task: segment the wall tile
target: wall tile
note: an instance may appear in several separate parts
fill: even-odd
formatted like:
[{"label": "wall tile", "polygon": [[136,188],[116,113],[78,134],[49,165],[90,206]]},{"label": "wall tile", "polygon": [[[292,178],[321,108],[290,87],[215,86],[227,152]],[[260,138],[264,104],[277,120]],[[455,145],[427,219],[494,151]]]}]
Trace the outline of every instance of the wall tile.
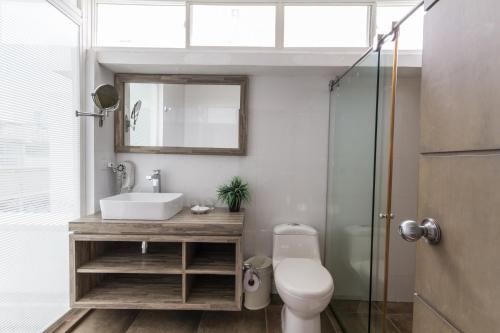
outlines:
[{"label": "wall tile", "polygon": [[500,326],[500,318],[497,313],[500,308],[500,290],[498,286],[498,277],[500,273],[498,262],[500,231],[498,220],[500,213],[500,154],[472,154],[465,155],[425,156],[421,158],[419,209],[419,221],[428,216],[436,219],[441,226],[443,239],[440,244],[433,247],[420,240],[417,245],[416,291],[426,299],[449,320],[464,332],[496,332]]},{"label": "wall tile", "polygon": [[[447,1],[441,0],[425,16],[422,80],[422,94],[421,143],[423,152],[495,149],[500,148],[500,112],[498,112],[500,79],[498,72],[500,65],[500,23],[498,16],[500,9],[500,2],[495,0],[482,0],[479,6],[475,1],[463,0]],[[443,24],[443,22],[454,22],[451,24]],[[435,59],[446,59],[439,62]]]}]

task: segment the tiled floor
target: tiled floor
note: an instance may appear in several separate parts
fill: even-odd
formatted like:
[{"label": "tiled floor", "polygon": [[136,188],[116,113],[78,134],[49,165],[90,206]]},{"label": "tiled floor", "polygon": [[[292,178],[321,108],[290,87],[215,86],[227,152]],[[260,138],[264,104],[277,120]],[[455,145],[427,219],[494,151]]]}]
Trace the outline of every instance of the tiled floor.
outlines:
[{"label": "tiled floor", "polygon": [[[333,307],[341,324],[345,329],[346,333],[363,333],[367,332],[368,326],[368,302],[360,301],[334,300]],[[387,333],[412,333],[413,303],[394,302],[390,302],[387,307],[386,330]],[[380,332],[383,318],[382,313],[382,303],[379,302],[372,304],[372,323],[371,321],[372,332]]]},{"label": "tiled floor", "polygon": [[[191,311],[117,310],[93,310],[75,325],[57,325],[46,333],[56,333],[136,333],[264,333],[281,333],[281,304],[273,304],[262,310],[252,311],[246,310],[234,312]],[[335,333],[326,316],[322,314],[322,333]]]}]

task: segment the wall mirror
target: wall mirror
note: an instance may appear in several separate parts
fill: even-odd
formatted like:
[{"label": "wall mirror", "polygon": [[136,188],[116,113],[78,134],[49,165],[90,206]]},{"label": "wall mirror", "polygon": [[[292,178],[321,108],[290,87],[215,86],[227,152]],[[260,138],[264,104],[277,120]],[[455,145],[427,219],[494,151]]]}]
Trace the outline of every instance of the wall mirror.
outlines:
[{"label": "wall mirror", "polygon": [[118,90],[119,98],[123,101],[115,114],[115,151],[122,152],[188,154],[245,155],[247,130],[246,111],[246,91],[248,80],[247,76],[191,75],[161,75],[115,74],[115,86]]}]

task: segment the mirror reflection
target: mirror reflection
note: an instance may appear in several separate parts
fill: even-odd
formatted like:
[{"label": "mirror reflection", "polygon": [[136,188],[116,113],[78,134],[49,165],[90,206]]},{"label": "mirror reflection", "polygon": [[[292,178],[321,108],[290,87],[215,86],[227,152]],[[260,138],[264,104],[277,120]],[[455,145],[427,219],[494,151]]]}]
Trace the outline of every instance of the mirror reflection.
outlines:
[{"label": "mirror reflection", "polygon": [[239,117],[240,111],[241,89],[240,85],[208,84],[137,83],[128,81],[125,85],[125,110],[124,133],[126,146],[153,146],[209,148],[239,148]]},{"label": "mirror reflection", "polygon": [[96,106],[101,112],[110,112],[114,111],[118,108],[119,104],[119,97],[118,92],[113,85],[104,84],[106,85],[101,85],[97,87],[92,95],[91,95]]}]

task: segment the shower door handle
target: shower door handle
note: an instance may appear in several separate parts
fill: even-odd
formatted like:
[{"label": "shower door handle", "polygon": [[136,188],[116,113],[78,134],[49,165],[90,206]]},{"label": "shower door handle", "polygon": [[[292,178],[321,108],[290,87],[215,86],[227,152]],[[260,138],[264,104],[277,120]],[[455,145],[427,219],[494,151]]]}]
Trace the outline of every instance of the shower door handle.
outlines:
[{"label": "shower door handle", "polygon": [[441,239],[441,230],[437,222],[432,218],[426,218],[419,224],[415,221],[411,220],[407,220],[400,223],[398,231],[402,238],[407,241],[412,242],[419,240],[423,236],[428,244],[434,245],[439,243]]}]

